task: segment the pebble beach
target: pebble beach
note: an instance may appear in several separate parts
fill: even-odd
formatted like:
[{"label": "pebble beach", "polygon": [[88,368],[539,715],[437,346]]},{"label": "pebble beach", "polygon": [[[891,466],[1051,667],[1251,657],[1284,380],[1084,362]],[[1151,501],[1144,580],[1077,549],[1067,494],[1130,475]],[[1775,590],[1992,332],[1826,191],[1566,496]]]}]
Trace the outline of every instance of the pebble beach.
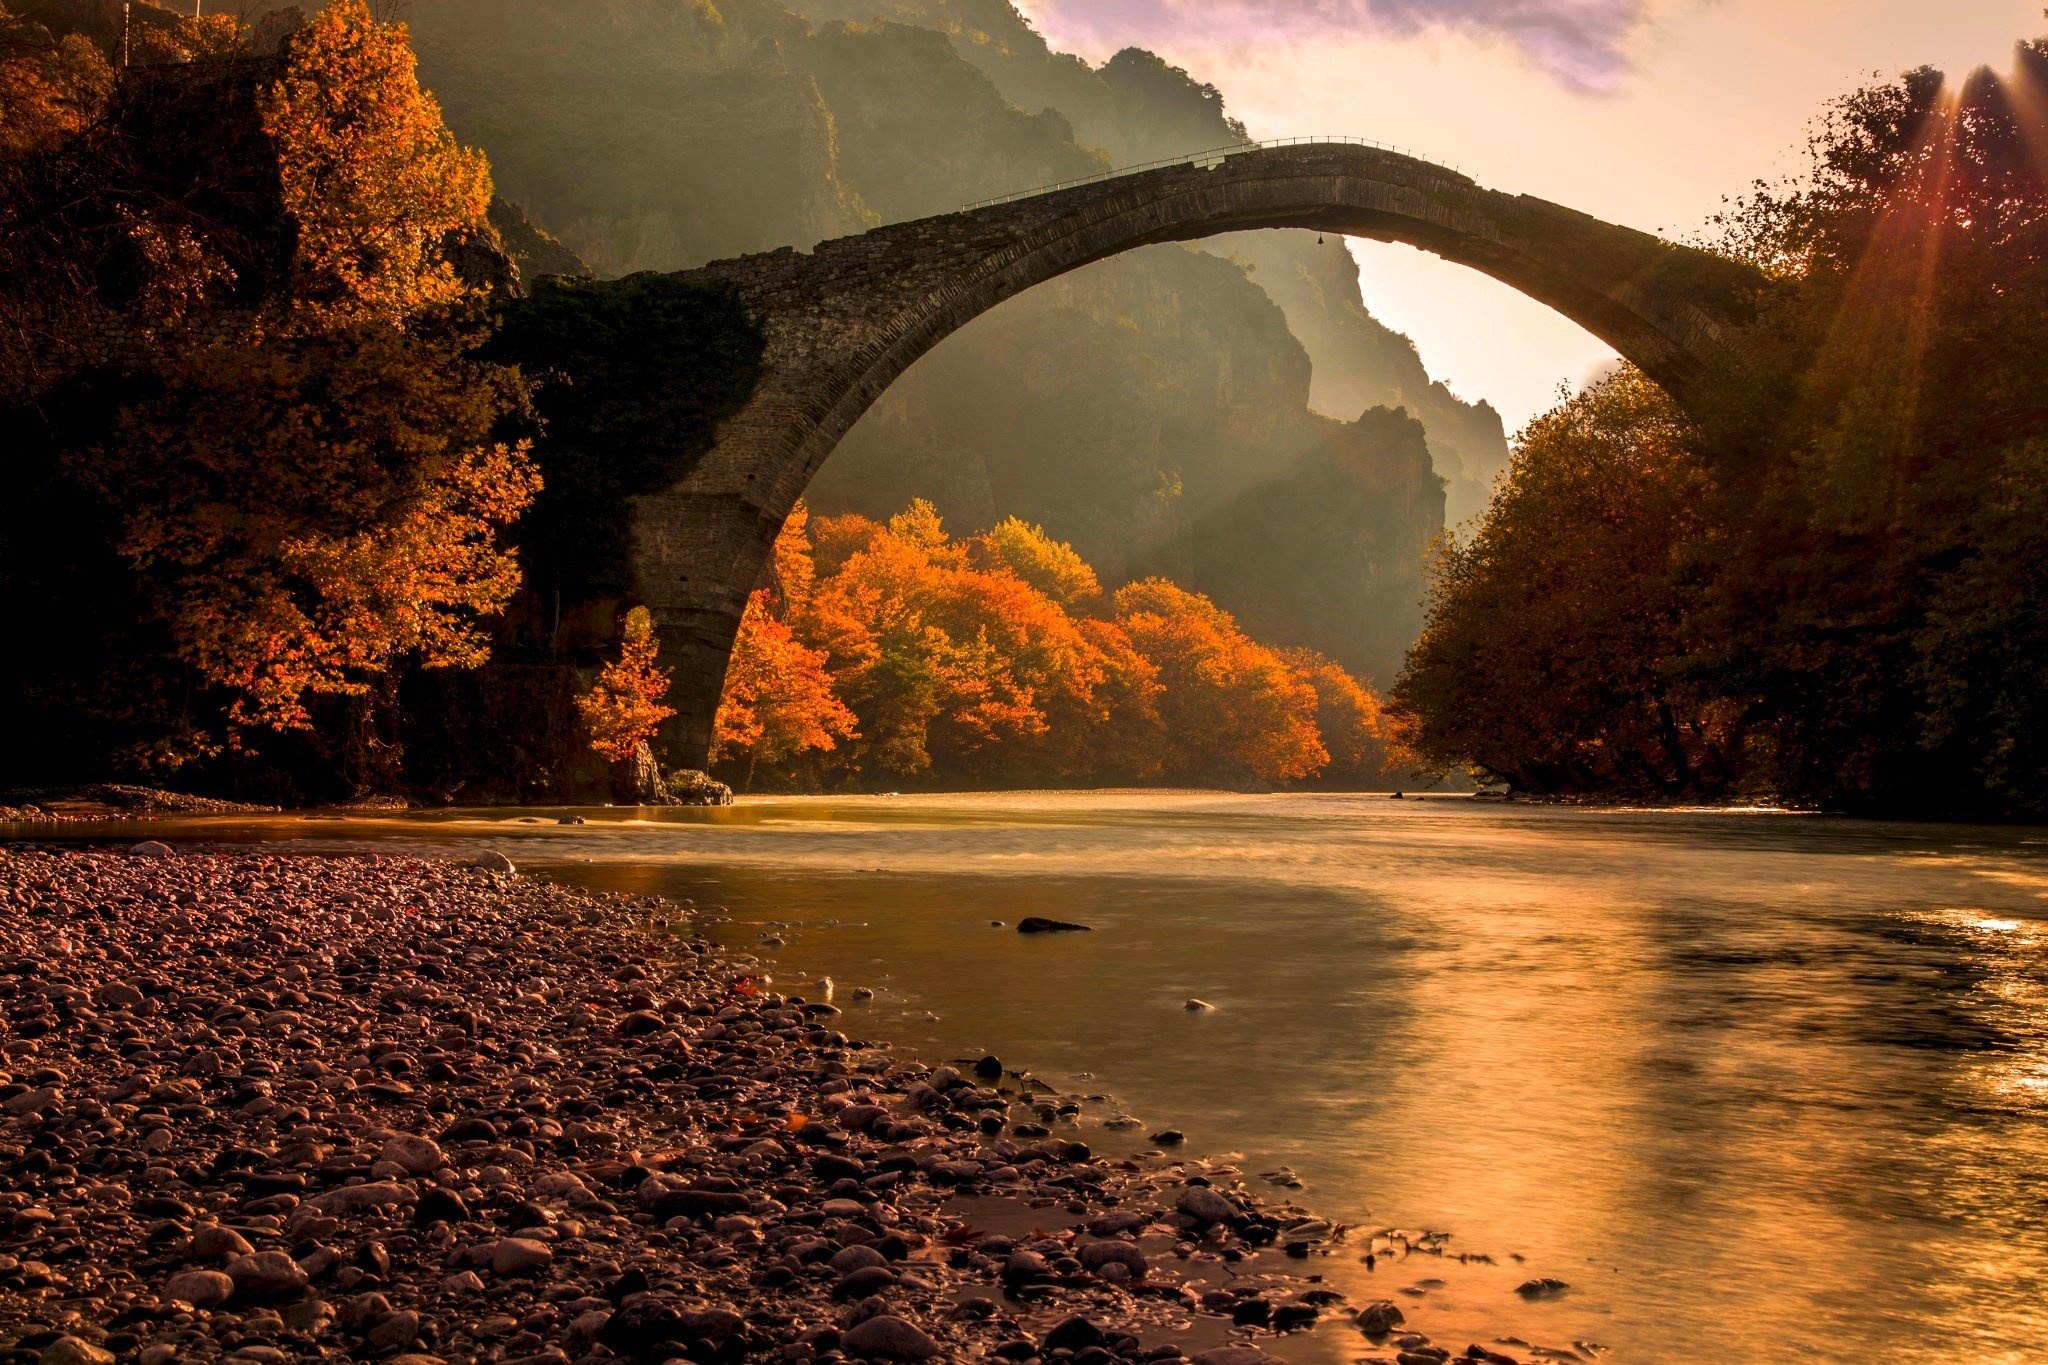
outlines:
[{"label": "pebble beach", "polygon": [[1261,1204],[1227,1167],[1180,1155],[1169,1131],[1153,1150],[1103,1155],[1060,1121],[1053,1089],[989,1056],[930,1066],[858,1037],[821,991],[787,995],[690,933],[687,906],[574,891],[509,871],[420,858],[184,849],[154,843],[101,851],[0,848],[0,1359],[47,1362],[355,1359],[469,1361],[1197,1360],[1204,1365],[1256,1365],[1279,1335],[1329,1320],[1371,1359],[1435,1362],[1455,1353],[1401,1332],[1393,1304],[1343,1304],[1314,1271],[1343,1235],[1302,1209]]}]

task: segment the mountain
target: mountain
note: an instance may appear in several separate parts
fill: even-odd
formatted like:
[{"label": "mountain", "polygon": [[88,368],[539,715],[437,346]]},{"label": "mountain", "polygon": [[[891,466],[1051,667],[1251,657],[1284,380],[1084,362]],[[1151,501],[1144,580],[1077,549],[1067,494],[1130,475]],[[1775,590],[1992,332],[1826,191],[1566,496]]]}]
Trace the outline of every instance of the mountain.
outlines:
[{"label": "mountain", "polygon": [[[1342,244],[1299,232],[1265,232],[1131,252],[1043,287],[974,321],[911,370],[852,433],[811,491],[819,510],[896,511],[913,495],[931,496],[963,532],[1014,512],[1073,542],[1111,578],[1164,571],[1237,611],[1275,642],[1309,644],[1384,680],[1419,619],[1422,548],[1440,527],[1446,482],[1454,516],[1475,508],[1506,454],[1497,416],[1432,383],[1410,343],[1371,318]],[[1098,67],[1052,50],[1004,0],[417,0],[408,9],[423,74],[457,133],[490,153],[501,191],[600,275],[680,269],[725,256],[815,241],[1058,180],[1245,140],[1218,91],[1145,51],[1127,50]],[[1218,528],[1254,489],[1263,517],[1323,479],[1336,446],[1412,524],[1403,534],[1339,538],[1346,551],[1309,559]],[[1422,425],[1356,418],[1375,408],[1403,408]],[[1293,595],[1273,589],[1281,566],[1304,577]]]}]

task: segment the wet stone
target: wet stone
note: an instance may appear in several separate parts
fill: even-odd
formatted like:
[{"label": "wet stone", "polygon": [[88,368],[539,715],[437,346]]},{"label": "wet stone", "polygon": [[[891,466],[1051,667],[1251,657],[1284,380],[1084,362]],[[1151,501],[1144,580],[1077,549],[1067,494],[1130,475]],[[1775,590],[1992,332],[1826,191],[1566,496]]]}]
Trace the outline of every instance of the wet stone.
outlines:
[{"label": "wet stone", "polygon": [[[1134,1238],[1197,1221],[1159,1206],[1183,1188],[1164,1166],[1099,1159],[1064,1126],[1080,1101],[1034,1087],[1045,1116],[1036,1136],[999,1057],[984,1054],[931,1068],[826,1029],[825,983],[807,976],[804,999],[777,994],[753,963],[651,927],[685,912],[644,898],[593,896],[510,874],[409,856],[297,858],[256,849],[161,855],[0,849],[1,1134],[18,1153],[0,1164],[0,1359],[182,1361],[871,1361],[1057,1358],[1072,1365],[1141,1358],[1134,1344],[1190,1331],[1189,1272],[1221,1256],[1262,1283],[1284,1276],[1277,1252],[1262,1270],[1242,1245],[1257,1206],[1235,1202],[1188,1259],[1144,1251]],[[1029,1234],[990,1235],[953,1202],[991,1197],[1032,1211]],[[1058,1347],[1030,1335],[1071,1318]],[[1271,1288],[1274,1321],[1296,1301]]]}]

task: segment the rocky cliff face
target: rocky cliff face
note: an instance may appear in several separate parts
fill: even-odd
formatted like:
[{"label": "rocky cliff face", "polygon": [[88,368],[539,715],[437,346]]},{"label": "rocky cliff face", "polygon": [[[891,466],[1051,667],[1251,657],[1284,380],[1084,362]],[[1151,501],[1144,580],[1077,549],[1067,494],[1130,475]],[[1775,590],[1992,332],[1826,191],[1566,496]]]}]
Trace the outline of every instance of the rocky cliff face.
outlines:
[{"label": "rocky cliff face", "polygon": [[884,517],[919,495],[932,499],[956,531],[979,531],[1000,515],[1019,515],[1068,540],[1113,583],[1160,573],[1214,597],[1264,639],[1316,647],[1359,672],[1389,680],[1420,623],[1421,569],[1428,542],[1443,524],[1444,494],[1418,421],[1380,408],[1349,424],[1310,411],[1312,366],[1281,310],[1242,265],[1207,252],[1162,245],[1093,266],[1022,295],[965,327],[910,371],[848,436],[812,486],[814,506]]},{"label": "rocky cliff face", "polygon": [[[927,495],[964,531],[1014,512],[1072,540],[1113,579],[1163,571],[1247,611],[1246,584],[1263,583],[1255,617],[1276,642],[1309,644],[1389,678],[1420,595],[1421,546],[1442,524],[1440,472],[1450,479],[1454,510],[1471,506],[1506,455],[1497,417],[1431,383],[1411,345],[1366,312],[1349,254],[1306,233],[1259,233],[1128,254],[1047,286],[974,323],[907,374],[848,439],[813,489],[816,506],[885,514]],[[426,83],[440,96],[454,130],[491,153],[501,189],[601,275],[674,268],[950,210],[974,199],[1244,139],[1217,91],[1146,52],[1128,50],[1098,68],[1049,48],[1006,0],[474,0],[416,0],[409,10]],[[1332,433],[1342,430],[1356,466],[1372,441],[1390,443],[1376,482],[1387,516],[1414,518],[1408,533],[1338,537],[1322,557],[1289,556],[1222,529],[1227,510],[1262,489],[1265,509],[1313,465],[1328,476]],[[1413,426],[1332,423],[1375,407],[1406,408],[1428,432],[1420,464],[1412,458]],[[1312,573],[1285,610],[1276,573]]]},{"label": "rocky cliff face", "polygon": [[1109,168],[1106,155],[1078,144],[1069,120],[1055,108],[1029,114],[1010,104],[983,74],[957,56],[946,35],[926,28],[886,22],[870,26],[833,23],[790,49],[791,62],[813,79],[833,116],[838,135],[841,173],[883,222],[897,222],[950,212],[969,201],[1009,193],[1019,188],[1087,175]]},{"label": "rocky cliff face", "polygon": [[1265,471],[1255,483],[1195,520],[1191,530],[1192,551],[1201,576],[1255,637],[1310,645],[1381,685],[1390,685],[1421,626],[1420,570],[1432,539],[1444,521],[1445,496],[1421,424],[1406,412],[1379,407],[1348,423],[1317,417],[1318,435],[1293,458]]},{"label": "rocky cliff face", "polygon": [[1436,472],[1447,481],[1447,517],[1454,524],[1484,509],[1494,479],[1507,465],[1507,441],[1500,416],[1487,402],[1467,403],[1429,376],[1411,340],[1374,320],[1363,302],[1356,263],[1338,239],[1322,240],[1304,231],[1229,234],[1205,245],[1246,265],[1254,281],[1281,306],[1294,333],[1316,361],[1309,405],[1324,415],[1347,417],[1372,407],[1403,408],[1422,424]]},{"label": "rocky cliff face", "polygon": [[1193,519],[1250,485],[1270,456],[1296,454],[1312,436],[1309,360],[1272,301],[1229,261],[1176,246],[1162,246],[1096,265],[1037,288],[970,323],[914,367],[844,441],[812,487],[814,504],[885,516],[918,495],[931,496],[961,531],[977,530],[999,515],[1020,515],[1071,541],[1111,582],[1157,573],[1188,580],[1194,571],[1187,533]]},{"label": "rocky cliff face", "polygon": [[809,75],[788,62],[784,44],[805,42],[809,26],[778,6],[746,7],[729,15],[710,5],[629,0],[587,0],[572,6],[533,0],[425,0],[406,11],[420,56],[420,72],[458,136],[488,150],[499,188],[601,275],[678,269],[713,259],[864,230],[876,221],[840,174],[834,118]]}]

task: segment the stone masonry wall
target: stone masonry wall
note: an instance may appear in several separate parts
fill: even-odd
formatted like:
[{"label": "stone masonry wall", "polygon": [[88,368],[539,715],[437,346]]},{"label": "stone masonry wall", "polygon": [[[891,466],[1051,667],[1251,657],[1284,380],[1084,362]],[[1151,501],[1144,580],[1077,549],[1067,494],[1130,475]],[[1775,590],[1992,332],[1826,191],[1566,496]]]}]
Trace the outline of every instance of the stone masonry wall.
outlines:
[{"label": "stone masonry wall", "polygon": [[731,283],[763,327],[765,377],[751,402],[724,428],[718,444],[675,488],[638,500],[634,510],[640,595],[657,615],[680,711],[662,736],[671,761],[702,767],[733,634],[783,521],[833,447],[896,377],[953,330],[1017,293],[1089,262],[1136,247],[1253,228],[1298,227],[1410,244],[1484,272],[1555,308],[1610,344],[1684,402],[1705,376],[1727,360],[1725,339],[1749,314],[1763,279],[1745,267],[1534,198],[1491,192],[1458,173],[1394,153],[1342,143],[1244,151],[1213,165],[1187,165],[1120,177],[985,208],[901,224],[821,244],[808,254],[786,249],[706,265],[688,277]]}]

